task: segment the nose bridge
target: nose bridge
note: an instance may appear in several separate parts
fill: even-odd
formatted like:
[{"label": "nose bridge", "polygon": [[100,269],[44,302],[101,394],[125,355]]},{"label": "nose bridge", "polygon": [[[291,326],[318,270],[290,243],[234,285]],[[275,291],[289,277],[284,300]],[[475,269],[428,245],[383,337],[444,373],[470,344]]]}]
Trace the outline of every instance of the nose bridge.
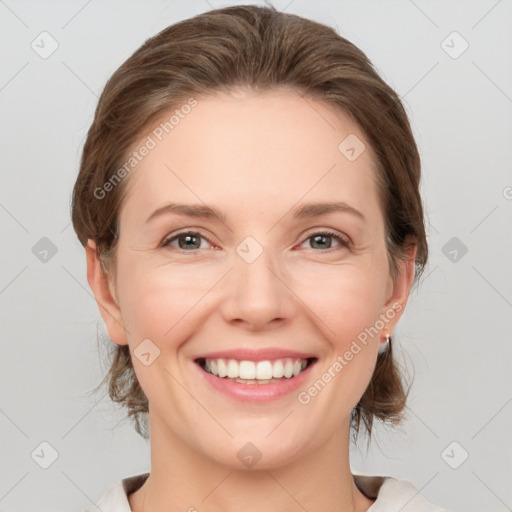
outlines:
[{"label": "nose bridge", "polygon": [[257,239],[252,236],[247,236],[236,248],[237,257],[235,261],[235,268],[237,285],[241,285],[243,293],[256,294],[272,294],[279,293],[278,278],[275,274],[278,274],[272,252],[268,247],[264,247]]},{"label": "nose bridge", "polygon": [[290,291],[283,282],[284,278],[280,274],[280,263],[275,259],[275,255],[252,236],[247,236],[236,248],[236,256],[230,282],[230,290],[227,299],[230,306],[227,310],[232,318],[239,318],[255,324],[268,322],[276,318],[283,318],[290,314]]}]

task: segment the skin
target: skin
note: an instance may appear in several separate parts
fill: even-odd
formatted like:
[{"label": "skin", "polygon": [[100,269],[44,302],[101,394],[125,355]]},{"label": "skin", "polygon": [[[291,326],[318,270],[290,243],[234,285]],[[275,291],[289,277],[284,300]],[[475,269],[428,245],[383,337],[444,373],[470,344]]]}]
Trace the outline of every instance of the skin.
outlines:
[{"label": "skin", "polygon": [[[152,468],[147,482],[128,498],[133,511],[189,510],[191,506],[203,511],[365,511],[373,503],[355,487],[349,464],[349,415],[363,394],[374,371],[379,345],[394,329],[406,305],[414,275],[414,248],[408,262],[399,262],[400,276],[393,281],[384,242],[384,219],[378,203],[374,155],[359,126],[323,104],[284,89],[261,93],[242,92],[197,98],[198,104],[141,162],[129,176],[127,194],[120,212],[120,236],[115,270],[109,279],[101,270],[93,240],[87,246],[87,275],[112,342],[130,347],[136,375],[149,401]],[[297,393],[263,404],[234,402],[200,380],[194,358],[212,350],[279,347],[314,353],[318,358],[302,391],[318,379],[364,330],[395,304],[402,308],[306,406],[298,402]],[[170,214],[143,225],[153,210],[169,202],[204,203],[225,213],[226,222]],[[290,211],[306,202],[344,201],[364,214],[365,222],[348,213],[336,212],[309,219],[293,219]],[[339,143],[354,133],[367,147],[353,163],[337,150]],[[188,228],[203,235],[191,251],[175,238],[171,246],[161,247],[164,238]],[[235,250],[248,235],[254,237],[264,250],[250,265]],[[148,337],[161,354],[147,367],[132,353]],[[249,470],[236,455],[247,442],[254,443],[263,457]],[[332,228],[351,240],[346,248],[334,237],[319,245],[311,235]]]}]

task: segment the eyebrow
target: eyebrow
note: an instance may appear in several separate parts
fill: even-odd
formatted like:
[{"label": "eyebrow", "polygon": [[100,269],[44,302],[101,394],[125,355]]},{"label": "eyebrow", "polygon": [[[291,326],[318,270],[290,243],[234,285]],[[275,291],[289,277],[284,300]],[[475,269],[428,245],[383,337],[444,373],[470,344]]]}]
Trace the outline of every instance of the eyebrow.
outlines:
[{"label": "eyebrow", "polygon": [[[156,218],[169,213],[179,214],[191,217],[215,219],[225,223],[225,215],[216,208],[199,204],[189,204],[169,203],[157,209],[149,216],[145,222],[146,224]],[[324,203],[316,202],[304,204],[293,211],[293,218],[311,218],[334,212],[340,212],[349,213],[359,218],[365,222],[366,220],[363,214],[358,210],[344,202],[330,202]]]}]

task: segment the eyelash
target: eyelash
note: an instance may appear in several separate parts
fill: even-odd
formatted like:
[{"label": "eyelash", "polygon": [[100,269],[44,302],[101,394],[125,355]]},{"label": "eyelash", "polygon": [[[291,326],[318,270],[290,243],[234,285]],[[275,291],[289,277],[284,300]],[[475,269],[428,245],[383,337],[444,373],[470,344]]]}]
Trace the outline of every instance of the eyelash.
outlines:
[{"label": "eyelash", "polygon": [[[311,238],[318,235],[331,237],[336,239],[339,243],[341,247],[327,249],[322,251],[314,251],[317,252],[331,252],[334,250],[340,250],[349,247],[350,244],[348,240],[337,232],[330,230],[326,230],[324,231],[314,232],[305,238],[303,242],[300,245]],[[182,231],[167,238],[163,241],[161,246],[162,248],[169,247],[170,243],[182,235],[193,235],[198,236],[204,239],[211,244],[213,243],[205,236],[198,232],[192,231]],[[201,249],[188,251],[173,247],[172,250],[182,253],[195,253]]]}]

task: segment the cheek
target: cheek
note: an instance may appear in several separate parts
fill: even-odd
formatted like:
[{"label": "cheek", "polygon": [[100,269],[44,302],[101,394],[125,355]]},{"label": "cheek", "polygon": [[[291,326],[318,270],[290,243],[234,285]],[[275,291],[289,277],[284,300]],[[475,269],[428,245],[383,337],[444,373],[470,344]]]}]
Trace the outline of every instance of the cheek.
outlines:
[{"label": "cheek", "polygon": [[363,265],[353,262],[348,262],[341,265],[318,265],[309,269],[304,269],[296,279],[292,289],[297,290],[297,294],[308,308],[318,317],[319,321],[325,328],[326,337],[342,347],[349,343],[365,329],[375,324],[382,307],[383,288],[387,282],[383,278],[383,269],[368,265]]},{"label": "cheek", "polygon": [[151,267],[140,261],[131,261],[127,258],[123,263],[120,259],[118,267],[119,283],[118,289],[121,300],[121,307],[123,318],[132,337],[154,339],[156,343],[164,338],[170,341],[173,337],[173,331],[180,331],[187,322],[187,316],[199,302],[205,300],[205,295],[215,284],[219,278],[219,274],[213,268],[197,271],[198,267],[193,265],[188,268],[184,265],[179,266],[166,265]]},{"label": "cheek", "polygon": [[[325,268],[308,277],[306,273],[301,276],[298,294],[314,314],[309,317],[317,319],[316,324],[326,342],[325,357],[319,366],[317,379],[311,388],[302,390],[307,400],[314,400],[319,410],[331,410],[334,416],[324,415],[333,422],[332,428],[336,427],[335,423],[354,408],[367,387],[375,368],[377,344],[379,331],[376,327],[382,307],[382,288],[385,284],[382,273],[379,269],[367,266],[346,264],[335,268]],[[317,392],[325,387],[326,391]]]}]

